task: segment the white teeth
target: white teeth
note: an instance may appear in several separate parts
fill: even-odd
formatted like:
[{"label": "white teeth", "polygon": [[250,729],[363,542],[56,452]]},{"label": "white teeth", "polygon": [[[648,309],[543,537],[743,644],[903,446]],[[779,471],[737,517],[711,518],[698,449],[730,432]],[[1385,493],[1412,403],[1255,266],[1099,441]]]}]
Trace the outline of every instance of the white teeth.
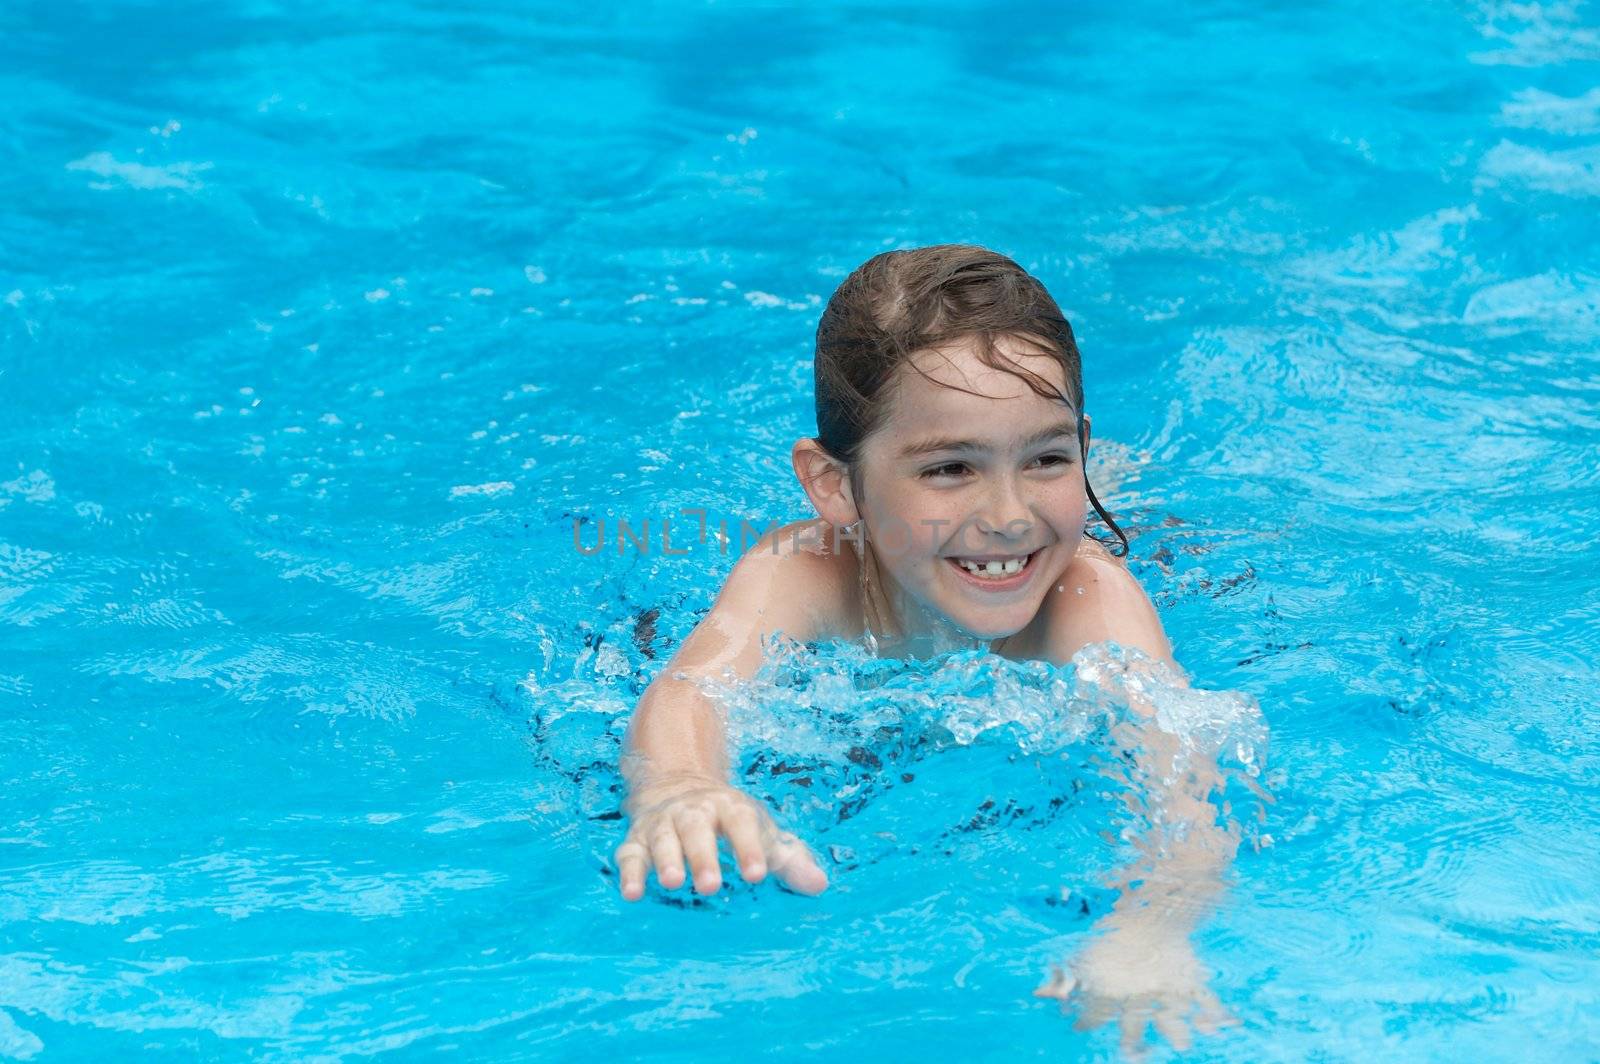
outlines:
[{"label": "white teeth", "polygon": [[1026,563],[1026,558],[1014,558],[1001,561],[977,562],[958,558],[959,564],[970,573],[985,578],[1003,578],[1020,572]]}]

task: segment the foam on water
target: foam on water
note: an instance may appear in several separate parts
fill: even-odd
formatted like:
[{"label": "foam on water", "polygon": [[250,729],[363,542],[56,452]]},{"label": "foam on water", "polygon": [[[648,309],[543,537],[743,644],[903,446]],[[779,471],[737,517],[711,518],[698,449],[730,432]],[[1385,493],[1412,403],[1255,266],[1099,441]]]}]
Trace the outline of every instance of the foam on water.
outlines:
[{"label": "foam on water", "polygon": [[[752,680],[701,681],[701,688],[722,708],[737,777],[757,795],[804,822],[826,825],[926,760],[958,747],[983,746],[1011,762],[1054,762],[1053,770],[983,778],[974,805],[999,786],[1012,804],[1039,805],[1109,779],[1132,789],[1120,799],[1138,815],[1123,827],[1124,838],[1169,819],[1165,805],[1173,788],[1187,781],[1195,764],[1206,766],[1202,799],[1216,786],[1220,803],[1254,841],[1265,792],[1255,781],[1263,773],[1268,731],[1257,701],[1246,693],[1196,689],[1144,654],[1109,643],[1086,646],[1063,668],[1039,661],[1014,661],[980,650],[961,650],[918,661],[876,657],[862,641],[802,644],[779,637],[769,642],[765,661]],[[1150,722],[1177,742],[1169,758],[1149,759]],[[1163,777],[1145,778],[1146,761],[1162,765]]]}]

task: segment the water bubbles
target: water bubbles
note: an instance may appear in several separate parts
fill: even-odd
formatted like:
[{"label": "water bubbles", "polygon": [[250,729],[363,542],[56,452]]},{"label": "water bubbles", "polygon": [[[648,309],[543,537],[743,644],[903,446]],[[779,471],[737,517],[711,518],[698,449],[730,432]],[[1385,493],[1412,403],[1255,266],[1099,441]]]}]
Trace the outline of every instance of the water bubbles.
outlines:
[{"label": "water bubbles", "polygon": [[[1244,693],[1193,689],[1169,668],[1141,653],[1108,643],[1087,646],[1064,668],[1040,661],[1016,662],[976,649],[915,661],[876,658],[864,643],[800,644],[780,639],[771,644],[767,661],[748,683],[729,678],[700,685],[724,709],[730,749],[738,765],[803,767],[810,797],[847,802],[866,781],[892,780],[918,759],[955,748],[980,748],[1000,754],[1004,760],[1050,758],[1081,777],[1085,765],[1109,765],[1118,780],[1135,790],[1129,806],[1142,822],[1163,822],[1170,791],[1193,774],[1223,787],[1236,778],[1257,797],[1268,733],[1256,701]],[[1019,802],[1046,802],[1053,796],[1025,794],[1032,783],[1013,771]]]},{"label": "water bubbles", "polygon": [[56,499],[55,483],[52,477],[43,470],[36,469],[11,480],[0,484],[0,508],[15,498],[32,503],[46,503]]}]

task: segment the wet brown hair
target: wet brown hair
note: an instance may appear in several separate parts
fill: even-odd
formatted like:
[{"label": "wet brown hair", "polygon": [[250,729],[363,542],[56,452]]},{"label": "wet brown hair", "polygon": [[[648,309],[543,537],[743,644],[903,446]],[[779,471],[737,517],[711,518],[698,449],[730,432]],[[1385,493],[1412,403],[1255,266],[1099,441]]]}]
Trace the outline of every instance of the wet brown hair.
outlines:
[{"label": "wet brown hair", "polygon": [[[880,426],[888,408],[886,387],[903,363],[923,372],[909,357],[914,353],[974,338],[979,359],[989,367],[1016,375],[1040,396],[1065,403],[1077,416],[1080,442],[1086,452],[1081,362],[1071,327],[1043,285],[1009,257],[977,246],[949,244],[880,253],[861,265],[838,286],[822,315],[817,330],[815,358],[815,395],[819,445],[854,472],[862,442]],[[994,341],[1004,335],[1059,363],[1067,393],[998,350]],[[1089,503],[1118,540],[1118,557],[1128,552],[1128,538],[1096,498],[1084,472]]]}]

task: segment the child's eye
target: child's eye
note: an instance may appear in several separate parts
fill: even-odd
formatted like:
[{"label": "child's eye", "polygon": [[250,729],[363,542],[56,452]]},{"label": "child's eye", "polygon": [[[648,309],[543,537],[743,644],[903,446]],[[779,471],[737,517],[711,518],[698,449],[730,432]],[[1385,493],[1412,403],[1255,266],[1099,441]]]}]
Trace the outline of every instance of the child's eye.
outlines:
[{"label": "child's eye", "polygon": [[1071,465],[1074,460],[1071,456],[1063,454],[1046,454],[1034,460],[1042,468],[1064,468]]},{"label": "child's eye", "polygon": [[929,479],[941,477],[958,477],[964,474],[967,470],[965,463],[955,462],[950,462],[927,469],[921,472],[920,476],[924,479]]}]

